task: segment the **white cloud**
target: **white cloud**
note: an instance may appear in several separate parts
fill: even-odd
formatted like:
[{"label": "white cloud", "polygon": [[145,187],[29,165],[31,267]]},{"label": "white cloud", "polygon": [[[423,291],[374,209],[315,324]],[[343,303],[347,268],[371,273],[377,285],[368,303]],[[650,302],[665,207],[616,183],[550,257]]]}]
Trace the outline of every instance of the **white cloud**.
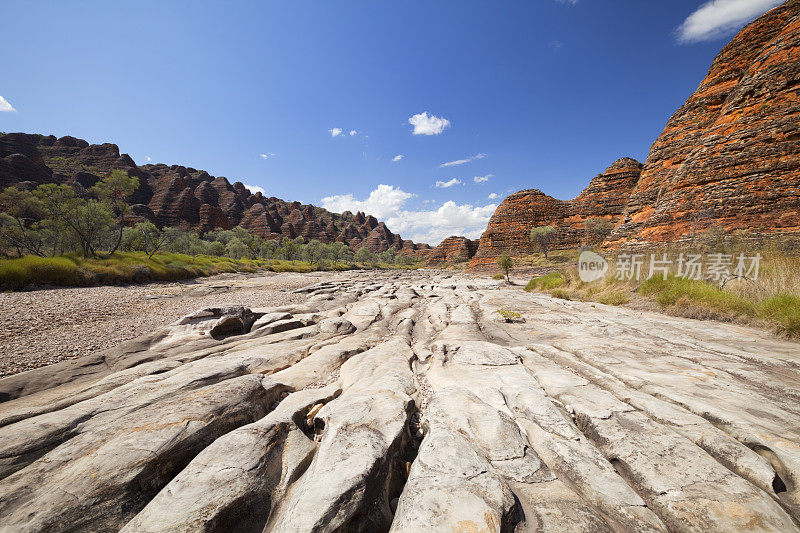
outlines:
[{"label": "white cloud", "polygon": [[456,178],[451,178],[453,179],[447,181],[443,181],[437,180],[435,184],[436,189],[437,188],[447,188],[451,187],[455,185],[460,185],[463,183],[460,179]]},{"label": "white cloud", "polygon": [[322,207],[333,212],[342,212],[346,210],[353,212],[361,211],[379,218],[385,218],[398,211],[403,204],[414,195],[391,185],[380,184],[376,189],[372,191],[367,199],[362,201],[355,198],[353,194],[328,196],[321,199]]},{"label": "white cloud", "polygon": [[444,130],[450,126],[450,121],[442,117],[437,117],[433,115],[428,115],[427,111],[414,115],[408,119],[408,123],[414,126],[413,131],[413,135],[436,135],[441,134]]},{"label": "white cloud", "polygon": [[489,220],[497,206],[493,204],[482,206],[475,206],[468,204],[459,205],[452,201],[446,201],[437,210],[407,211],[401,211],[386,220],[387,226],[393,231],[416,242],[424,242],[435,246],[444,239],[452,235],[464,236],[471,239],[477,239],[485,230]]},{"label": "white cloud", "polygon": [[737,30],[758,16],[783,2],[783,0],[710,0],[702,5],[691,14],[687,18],[677,29],[678,41],[682,43],[696,42],[716,39]]},{"label": "white cloud", "polygon": [[152,162],[152,158],[150,156],[146,156],[145,158],[148,163]]},{"label": "white cloud", "polygon": [[350,136],[354,136],[358,134],[358,131],[354,130],[350,130],[349,133]]},{"label": "white cloud", "polygon": [[14,112],[16,111],[13,107],[4,97],[0,96],[0,112]]},{"label": "white cloud", "polygon": [[500,197],[500,195],[496,193],[491,193],[488,195],[488,199],[492,200],[499,199]]},{"label": "white cloud", "polygon": [[487,154],[479,153],[475,155],[464,159],[462,159],[443,163],[439,165],[440,168],[456,166],[471,162],[472,161],[485,158]]},{"label": "white cloud", "polygon": [[392,158],[393,163],[394,162],[397,162],[403,159],[404,156],[400,154],[399,154]]},{"label": "white cloud", "polygon": [[332,137],[336,137],[342,135],[343,130],[340,128],[332,128],[328,130],[330,132],[331,136]]},{"label": "white cloud", "polygon": [[[361,211],[371,214],[384,221],[392,231],[401,234],[403,238],[435,245],[445,238],[452,235],[461,235],[472,239],[478,238],[485,229],[489,219],[496,209],[497,205],[476,206],[465,204],[459,205],[452,201],[445,202],[437,209],[416,211],[403,209],[405,203],[415,195],[403,191],[398,187],[381,184],[364,200],[358,200],[351,194],[332,196],[321,199],[322,207],[335,212],[348,210],[352,212]],[[433,200],[425,200],[423,204],[431,204]]]},{"label": "white cloud", "polygon": [[273,157],[277,154],[274,153],[268,152],[267,153],[263,153],[259,154],[260,157],[265,160]]},{"label": "white cloud", "polygon": [[265,189],[259,186],[244,184],[245,187],[250,190],[252,194],[259,192],[263,193],[262,194],[262,195],[266,196],[266,193]]},{"label": "white cloud", "polygon": [[473,181],[476,183],[483,183],[488,182],[491,177],[493,177],[493,174],[486,174],[488,175],[480,176],[474,176]]}]

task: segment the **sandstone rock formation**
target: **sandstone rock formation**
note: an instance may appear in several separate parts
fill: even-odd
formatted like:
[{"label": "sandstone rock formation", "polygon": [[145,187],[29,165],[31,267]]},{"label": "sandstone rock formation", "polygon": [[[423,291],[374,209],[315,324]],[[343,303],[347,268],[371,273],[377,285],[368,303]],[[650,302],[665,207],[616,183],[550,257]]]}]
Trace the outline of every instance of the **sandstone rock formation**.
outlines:
[{"label": "sandstone rock formation", "polygon": [[[688,320],[526,293],[497,282],[417,271],[400,273],[347,273],[299,290],[308,297],[304,304],[262,309],[218,308],[199,311],[157,332],[94,355],[0,379],[0,529],[7,531],[282,531],[496,531],[579,532],[590,531],[799,531],[800,507],[800,373],[796,365],[797,345],[745,327]],[[506,324],[497,308],[518,309],[527,321]]]},{"label": "sandstone rock formation", "polygon": [[800,0],[789,0],[748,25],[719,53],[698,89],[672,117],[651,148],[640,179],[631,196],[617,230],[611,240],[640,242],[674,240],[713,225],[729,230],[739,229],[770,232],[800,231],[800,56]]},{"label": "sandstone rock formation", "polygon": [[800,69],[800,0],[789,0],[746,26],[719,54],[698,89],[673,116],[653,145],[643,167],[630,158],[620,159],[599,176],[575,199],[564,203],[534,189],[517,192],[505,199],[491,219],[471,266],[476,267],[490,263],[502,252],[520,255],[535,250],[527,235],[532,226],[550,224],[561,230],[557,246],[569,247],[581,244],[583,223],[588,216],[613,220],[616,228],[605,244],[612,245],[676,241],[715,226],[725,231],[742,230],[755,233],[800,232]]},{"label": "sandstone rock formation", "polygon": [[331,213],[321,208],[252,193],[240,182],[231,183],[224,177],[213,177],[204,171],[178,165],[150,164],[138,167],[128,154],[121,154],[115,144],[92,145],[81,139],[18,133],[0,135],[0,187],[14,185],[31,188],[43,183],[53,182],[71,184],[79,190],[88,189],[112,169],[121,169],[140,179],[140,185],[132,199],[131,222],[148,219],[159,225],[179,226],[204,232],[217,228],[228,229],[240,225],[267,239],[294,238],[316,239],[326,243],[337,241],[346,243],[355,250],[364,245],[374,252],[384,251],[392,247],[412,255],[422,255],[431,247],[417,244],[393,234],[385,224],[364,213]]},{"label": "sandstone rock formation", "polygon": [[590,218],[602,219],[616,222],[622,214],[631,192],[640,178],[642,165],[634,159],[625,157],[616,161],[601,174],[597,175],[575,199],[568,201],[558,200],[536,189],[523,190],[508,196],[497,208],[479,242],[477,252],[470,266],[474,267],[492,263],[500,254],[519,255],[539,250],[530,239],[530,230],[535,226],[551,225],[559,229],[555,247],[577,247],[586,241],[585,221]]},{"label": "sandstone rock formation", "polygon": [[459,236],[452,236],[445,239],[437,246],[425,255],[426,264],[434,264],[446,262],[463,262],[469,260],[475,255],[478,246],[478,242]]}]

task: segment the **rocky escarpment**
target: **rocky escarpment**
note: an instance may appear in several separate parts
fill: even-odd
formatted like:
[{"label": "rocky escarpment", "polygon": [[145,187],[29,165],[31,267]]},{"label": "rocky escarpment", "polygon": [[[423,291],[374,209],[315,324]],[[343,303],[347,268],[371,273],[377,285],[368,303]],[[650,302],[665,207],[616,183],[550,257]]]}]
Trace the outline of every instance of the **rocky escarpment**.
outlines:
[{"label": "rocky escarpment", "polygon": [[231,183],[224,177],[215,177],[202,170],[176,165],[168,166],[164,164],[137,166],[128,154],[121,154],[115,144],[92,145],[81,139],[18,133],[0,135],[0,187],[13,186],[30,187],[49,182],[70,184],[79,190],[88,189],[112,169],[120,169],[139,178],[140,185],[132,197],[131,221],[148,219],[159,225],[176,226],[203,232],[218,228],[228,229],[240,225],[267,239],[303,237],[328,242],[345,242],[354,249],[365,246],[374,252],[384,251],[392,247],[410,254],[424,253],[430,246],[416,244],[392,233],[384,223],[365,213],[332,213],[318,207],[252,193],[240,182]]},{"label": "rocky escarpment", "polygon": [[559,230],[553,246],[560,247],[579,246],[589,238],[584,224],[587,219],[594,218],[616,222],[624,209],[630,194],[640,177],[642,165],[634,159],[625,157],[616,161],[602,173],[593,178],[588,186],[573,200],[565,201],[556,199],[536,189],[523,190],[509,196],[498,206],[480,240],[476,255],[471,264],[472,267],[492,263],[500,254],[519,255],[539,250],[530,238],[530,229],[536,226],[552,225]]},{"label": "rocky escarpment", "polygon": [[713,225],[725,230],[745,230],[763,232],[800,232],[800,0],[789,0],[748,25],[720,52],[698,89],[672,117],[651,148],[640,179],[631,196],[617,230],[610,239],[619,243],[672,241]]},{"label": "rocky escarpment", "polygon": [[[217,307],[196,312],[159,331],[115,348],[0,380],[0,529],[17,532],[118,531],[258,531],[299,533],[324,531],[665,532],[799,531],[800,421],[796,345],[748,328],[669,317],[527,293],[497,282],[416,271],[346,273],[299,290],[305,303],[267,308]],[[501,308],[520,310],[520,318],[508,323],[495,311]]]},{"label": "rocky escarpment", "polygon": [[445,239],[437,246],[424,256],[427,264],[447,263],[456,262],[464,262],[469,260],[475,255],[478,245],[478,241],[468,239],[464,237],[456,236],[452,236]]},{"label": "rocky escarpment", "polygon": [[741,230],[752,233],[800,233],[800,0],[789,0],[748,25],[720,52],[699,88],[673,116],[653,145],[643,167],[628,157],[617,162],[596,179],[575,199],[564,203],[532,188],[508,196],[493,214],[471,267],[487,264],[503,252],[518,256],[535,250],[527,235],[533,226],[550,224],[560,229],[555,247],[574,247],[582,242],[583,221],[592,216],[614,221],[615,228],[605,245],[617,245],[677,241],[713,227],[727,232]]}]

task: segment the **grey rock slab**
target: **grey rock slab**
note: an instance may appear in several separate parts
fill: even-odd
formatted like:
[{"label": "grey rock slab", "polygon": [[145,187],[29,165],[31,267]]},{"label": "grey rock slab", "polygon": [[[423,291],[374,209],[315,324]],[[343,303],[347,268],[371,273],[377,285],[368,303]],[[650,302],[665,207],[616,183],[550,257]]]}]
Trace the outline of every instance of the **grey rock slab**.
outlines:
[{"label": "grey rock slab", "polygon": [[289,485],[307,468],[317,448],[317,444],[304,433],[305,428],[296,424],[314,403],[330,401],[340,390],[333,385],[322,389],[307,390],[291,394],[272,412],[256,422],[241,427],[219,438],[201,452],[123,528],[123,532],[175,533],[187,532],[261,531],[269,518],[271,508],[279,502]]},{"label": "grey rock slab", "polygon": [[23,469],[0,481],[0,491],[4,496],[0,505],[0,524],[16,531],[103,531],[121,528],[176,474],[203,448],[227,432],[263,416],[283,387],[260,377],[250,375],[231,379],[174,395],[169,399],[107,421],[104,425],[74,436]]}]

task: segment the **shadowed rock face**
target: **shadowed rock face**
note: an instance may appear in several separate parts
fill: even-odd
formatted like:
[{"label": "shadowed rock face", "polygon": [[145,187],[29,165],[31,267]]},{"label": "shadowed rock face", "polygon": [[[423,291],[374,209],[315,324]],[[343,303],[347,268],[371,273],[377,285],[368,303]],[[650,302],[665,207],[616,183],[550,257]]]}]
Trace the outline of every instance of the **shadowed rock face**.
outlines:
[{"label": "shadowed rock face", "polygon": [[[557,300],[492,281],[415,271],[337,274],[297,291],[307,297],[303,304],[274,308],[215,307],[198,311],[161,330],[100,353],[0,379],[0,529],[15,531],[225,532],[229,531],[320,532],[338,531],[691,532],[797,531],[800,512],[800,373],[796,365],[797,345],[745,327],[670,317],[595,304]],[[495,310],[518,309],[525,321],[505,322]]]},{"label": "shadowed rock face", "polygon": [[300,236],[325,242],[345,242],[354,250],[364,245],[374,252],[384,251],[392,247],[413,255],[423,253],[430,248],[401,238],[372,216],[361,213],[336,214],[315,206],[285,201],[274,197],[266,198],[260,193],[252,194],[240,181],[232,184],[224,177],[213,177],[206,172],[178,165],[169,166],[161,164],[137,167],[134,161],[114,144],[91,145],[82,139],[18,133],[0,135],[0,187],[14,185],[30,188],[50,182],[71,184],[79,190],[88,189],[112,169],[121,169],[140,179],[140,185],[132,198],[131,223],[147,219],[161,226],[166,225],[193,229],[203,232],[217,228],[228,229],[240,225],[267,239],[295,238]]},{"label": "shadowed rock face", "polygon": [[486,230],[480,239],[478,249],[470,266],[492,263],[500,254],[519,255],[539,250],[530,239],[530,229],[535,226],[551,225],[559,229],[558,241],[554,243],[556,247],[572,247],[581,245],[585,239],[584,221],[591,217],[615,221],[622,215],[630,194],[640,177],[642,165],[632,158],[622,158],[613,163],[605,172],[596,176],[577,198],[569,201],[558,200],[536,189],[523,190],[508,196],[498,207],[489,222]]}]

